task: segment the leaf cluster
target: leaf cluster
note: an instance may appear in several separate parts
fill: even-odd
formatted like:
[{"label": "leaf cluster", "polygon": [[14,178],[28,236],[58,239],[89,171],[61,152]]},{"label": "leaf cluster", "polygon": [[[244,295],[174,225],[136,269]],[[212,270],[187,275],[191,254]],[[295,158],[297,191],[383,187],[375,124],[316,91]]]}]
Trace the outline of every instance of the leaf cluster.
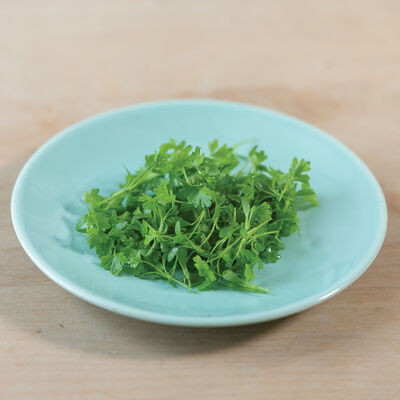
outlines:
[{"label": "leaf cluster", "polygon": [[209,155],[205,155],[200,148],[172,140],[145,158],[145,166],[134,173],[128,171],[124,183],[111,196],[101,196],[98,188],[84,193],[84,199],[88,204],[88,212],[78,221],[77,230],[86,234],[89,246],[95,249],[103,267],[116,276],[123,271],[144,279],[164,279],[174,286],[179,285],[191,290],[208,290],[223,286],[245,291],[266,293],[268,289],[253,284],[254,268],[262,269],[265,263],[275,263],[280,257],[280,252],[284,247],[281,238],[300,230],[297,209],[318,205],[317,196],[310,186],[307,173],[310,169],[309,162],[294,158],[287,173],[264,165],[267,155],[255,146],[245,158],[237,154],[236,148],[218,144],[216,140],[209,144]]}]

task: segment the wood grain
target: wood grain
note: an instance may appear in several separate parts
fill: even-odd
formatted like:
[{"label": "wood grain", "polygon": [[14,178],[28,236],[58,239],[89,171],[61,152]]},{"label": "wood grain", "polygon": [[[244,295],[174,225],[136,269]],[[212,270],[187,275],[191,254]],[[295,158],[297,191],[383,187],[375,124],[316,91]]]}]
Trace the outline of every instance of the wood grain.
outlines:
[{"label": "wood grain", "polygon": [[[400,399],[400,272],[400,132],[400,3],[396,1],[356,1],[349,2],[205,0],[199,3],[180,0],[12,1],[0,1],[0,314],[0,399],[281,399]],[[115,107],[153,99],[199,97],[237,100],[266,106],[298,116],[324,129],[353,149],[369,166],[382,185],[390,209],[387,239],[375,263],[356,283],[335,298],[302,314],[274,322],[240,328],[199,330],[159,326],[118,316],[90,305],[65,292],[38,271],[22,250],[13,232],[9,212],[11,190],[19,170],[33,151],[58,131],[85,117]]]}]

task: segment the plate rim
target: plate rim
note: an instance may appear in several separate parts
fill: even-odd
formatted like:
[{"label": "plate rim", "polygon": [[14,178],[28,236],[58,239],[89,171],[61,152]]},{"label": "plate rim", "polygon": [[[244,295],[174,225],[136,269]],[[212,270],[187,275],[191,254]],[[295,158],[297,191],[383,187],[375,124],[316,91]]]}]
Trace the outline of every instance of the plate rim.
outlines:
[{"label": "plate rim", "polygon": [[[19,173],[14,185],[11,198],[11,219],[17,237],[22,247],[30,259],[45,275],[67,291],[81,299],[97,306],[116,313],[146,321],[169,325],[196,327],[220,327],[244,325],[269,321],[298,313],[321,303],[334,296],[356,281],[370,266],[378,254],[384,241],[387,229],[388,214],[384,193],[376,178],[360,157],[340,141],[324,131],[307,122],[282,112],[246,103],[222,100],[189,98],[181,99],[161,100],[135,104],[117,108],[91,116],[69,126],[53,136],[38,148],[27,160]],[[65,136],[73,133],[76,129],[90,123],[116,114],[138,109],[179,105],[238,107],[260,112],[299,124],[323,137],[339,148],[358,164],[368,178],[378,197],[379,213],[381,214],[374,244],[352,271],[345,280],[339,280],[333,285],[321,293],[310,296],[304,299],[277,309],[240,315],[203,317],[195,316],[182,316],[171,314],[164,315],[158,312],[145,310],[132,306],[128,306],[102,297],[71,282],[64,276],[60,274],[38,253],[23,229],[23,219],[18,211],[19,199],[25,177],[34,163],[48,147],[60,140]]]}]

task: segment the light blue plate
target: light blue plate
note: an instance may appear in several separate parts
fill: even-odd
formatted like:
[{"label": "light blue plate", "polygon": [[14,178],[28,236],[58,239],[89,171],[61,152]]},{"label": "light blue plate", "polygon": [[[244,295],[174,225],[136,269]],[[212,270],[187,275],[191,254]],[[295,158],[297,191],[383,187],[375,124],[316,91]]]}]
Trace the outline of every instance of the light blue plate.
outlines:
[{"label": "light blue plate", "polygon": [[[13,224],[21,244],[34,263],[49,277],[62,287],[84,300],[109,310],[140,319],[168,324],[191,326],[224,326],[248,324],[280,318],[309,308],[333,296],[356,280],[374,260],[384,239],[387,223],[387,211],[383,194],[375,178],[358,157],[336,140],[312,126],[283,114],[252,106],[227,102],[194,100],[149,103],[116,110],[90,118],[63,131],[40,148],[25,165],[15,184],[11,206]],[[171,138],[207,148],[207,143],[216,138],[222,143],[234,144],[251,137],[270,156],[266,163],[278,168],[287,169],[293,156],[301,157],[311,161],[311,184],[318,194],[321,203],[319,207],[301,213],[301,236],[293,235],[285,240],[286,247],[279,262],[265,266],[264,270],[257,273],[255,283],[270,288],[272,293],[266,295],[222,290],[193,294],[181,288],[173,288],[166,282],[141,280],[131,276],[115,277],[101,268],[94,252],[88,249],[84,235],[77,233],[74,228],[77,220],[85,211],[85,205],[81,200],[82,192],[93,187],[100,187],[102,194],[115,190],[125,175],[123,165],[132,171],[143,164],[144,156]]]}]

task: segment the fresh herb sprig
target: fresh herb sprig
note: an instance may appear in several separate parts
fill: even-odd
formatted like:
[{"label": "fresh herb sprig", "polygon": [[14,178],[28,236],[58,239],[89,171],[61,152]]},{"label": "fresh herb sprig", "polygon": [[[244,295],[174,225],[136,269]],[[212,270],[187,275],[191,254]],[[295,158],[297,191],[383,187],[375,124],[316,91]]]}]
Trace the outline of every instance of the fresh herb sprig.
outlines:
[{"label": "fresh herb sprig", "polygon": [[285,247],[280,239],[299,230],[298,208],[318,205],[317,196],[310,186],[307,173],[310,169],[309,162],[294,158],[287,173],[262,164],[268,158],[263,151],[253,147],[246,158],[238,155],[235,148],[224,145],[220,146],[216,140],[209,144],[209,157],[198,148],[172,140],[145,158],[145,166],[134,173],[128,171],[125,181],[117,191],[108,196],[101,196],[98,188],[84,193],[84,199],[88,204],[88,212],[78,221],[77,230],[86,234],[90,248],[95,248],[103,267],[116,276],[123,271],[144,279],[164,279],[174,286],[179,285],[193,291],[213,289],[222,286],[244,291],[267,293],[268,289],[253,284],[255,266],[262,270],[264,262],[274,264],[280,257],[279,252]]}]

